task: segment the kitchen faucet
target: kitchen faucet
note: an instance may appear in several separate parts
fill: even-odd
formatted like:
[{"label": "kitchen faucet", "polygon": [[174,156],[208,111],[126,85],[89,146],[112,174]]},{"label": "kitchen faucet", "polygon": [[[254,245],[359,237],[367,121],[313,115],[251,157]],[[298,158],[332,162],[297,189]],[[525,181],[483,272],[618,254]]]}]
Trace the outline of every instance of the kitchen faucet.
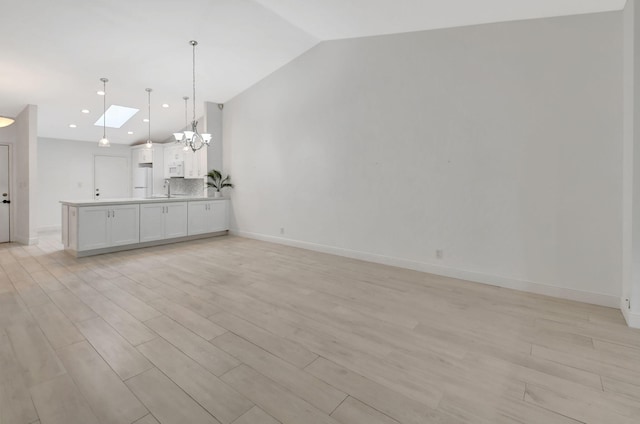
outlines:
[{"label": "kitchen faucet", "polygon": [[171,196],[171,190],[170,183],[170,179],[165,179],[165,182],[164,187],[168,188],[167,189],[167,197],[170,198]]}]

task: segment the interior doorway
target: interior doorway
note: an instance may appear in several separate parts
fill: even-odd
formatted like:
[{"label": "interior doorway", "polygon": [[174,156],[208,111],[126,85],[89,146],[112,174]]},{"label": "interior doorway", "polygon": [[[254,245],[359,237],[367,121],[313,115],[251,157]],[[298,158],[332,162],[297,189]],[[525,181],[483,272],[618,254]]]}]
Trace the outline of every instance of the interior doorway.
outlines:
[{"label": "interior doorway", "polygon": [[9,146],[4,145],[0,145],[0,243],[9,242],[10,240],[10,198],[9,183],[10,185],[9,176]]},{"label": "interior doorway", "polygon": [[106,199],[125,198],[130,197],[128,159],[124,157],[110,156],[102,156],[96,155],[94,158],[94,200]]}]

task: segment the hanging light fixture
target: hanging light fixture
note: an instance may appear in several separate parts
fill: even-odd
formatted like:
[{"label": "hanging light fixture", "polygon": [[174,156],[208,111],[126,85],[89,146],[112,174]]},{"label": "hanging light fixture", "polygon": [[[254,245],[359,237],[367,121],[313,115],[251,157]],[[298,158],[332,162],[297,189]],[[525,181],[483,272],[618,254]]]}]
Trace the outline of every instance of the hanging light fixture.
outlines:
[{"label": "hanging light fixture", "polygon": [[147,148],[151,148],[153,143],[152,144],[151,137],[151,115],[150,117],[151,111],[151,103],[150,98],[152,89],[150,88],[146,88],[145,90],[147,91],[148,95],[148,138],[146,142],[146,144]]},{"label": "hanging light fixture", "polygon": [[[193,98],[192,96],[193,104],[193,118],[191,124],[191,130],[186,130],[180,133],[174,133],[174,136],[178,142],[184,143],[185,151],[190,149],[194,152],[205,146],[209,146],[211,139],[211,134],[199,134],[197,129],[196,112],[196,94],[195,71],[195,49],[197,45],[197,41],[191,40],[190,44],[193,48]],[[184,98],[186,103],[186,98]]]},{"label": "hanging light fixture", "polygon": [[14,123],[16,121],[12,118],[2,116],[0,116],[0,128],[6,127]]},{"label": "hanging light fixture", "polygon": [[[188,151],[190,148],[188,143],[182,143],[182,138],[183,140],[184,134],[182,133],[175,133],[173,134],[175,138],[177,143],[182,144],[184,144],[183,150]],[[188,126],[188,121],[187,116],[188,112],[187,110],[188,108],[187,103],[189,99],[188,95],[183,97],[183,98],[185,105],[184,112],[185,110],[185,131]]]},{"label": "hanging light fixture", "polygon": [[102,139],[100,139],[98,143],[98,147],[110,147],[110,141],[106,137],[106,84],[109,80],[106,78],[99,78],[103,83],[103,88],[102,92],[103,100],[103,110],[104,108],[103,117],[103,135]]}]

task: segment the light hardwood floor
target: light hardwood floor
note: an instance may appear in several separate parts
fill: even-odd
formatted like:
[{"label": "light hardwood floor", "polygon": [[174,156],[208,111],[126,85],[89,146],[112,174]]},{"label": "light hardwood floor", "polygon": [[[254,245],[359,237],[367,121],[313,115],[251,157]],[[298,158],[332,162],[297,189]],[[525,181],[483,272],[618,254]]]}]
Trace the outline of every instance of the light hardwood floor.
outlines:
[{"label": "light hardwood floor", "polygon": [[0,424],[130,424],[173,423],[298,424],[331,423],[355,424],[496,423],[596,423],[619,424],[640,422],[640,331],[628,329],[618,310],[544,297],[235,237],[225,237],[79,259],[63,253],[55,235],[45,235],[38,246],[0,245]]}]

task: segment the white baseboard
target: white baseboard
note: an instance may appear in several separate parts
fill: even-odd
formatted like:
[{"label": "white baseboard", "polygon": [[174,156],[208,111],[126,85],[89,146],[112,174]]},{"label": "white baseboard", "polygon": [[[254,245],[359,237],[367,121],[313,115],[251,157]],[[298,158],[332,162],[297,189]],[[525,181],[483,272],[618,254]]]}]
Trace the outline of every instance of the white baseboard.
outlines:
[{"label": "white baseboard", "polygon": [[38,229],[38,233],[58,232],[61,231],[61,225],[57,225],[52,226],[47,226],[39,227]]},{"label": "white baseboard", "polygon": [[628,326],[632,328],[636,328],[640,329],[640,313],[634,312],[628,308],[627,299],[623,298],[620,301],[620,308],[626,321]]},{"label": "white baseboard", "polygon": [[280,244],[371,262],[404,268],[454,278],[537,294],[614,308],[620,308],[620,301],[618,297],[609,295],[553,286],[522,280],[441,266],[399,258],[391,257],[330,246],[237,230],[229,230],[230,234]]},{"label": "white baseboard", "polygon": [[33,245],[38,244],[38,237],[27,237],[17,236],[12,239],[13,243],[14,242],[25,245]]}]

